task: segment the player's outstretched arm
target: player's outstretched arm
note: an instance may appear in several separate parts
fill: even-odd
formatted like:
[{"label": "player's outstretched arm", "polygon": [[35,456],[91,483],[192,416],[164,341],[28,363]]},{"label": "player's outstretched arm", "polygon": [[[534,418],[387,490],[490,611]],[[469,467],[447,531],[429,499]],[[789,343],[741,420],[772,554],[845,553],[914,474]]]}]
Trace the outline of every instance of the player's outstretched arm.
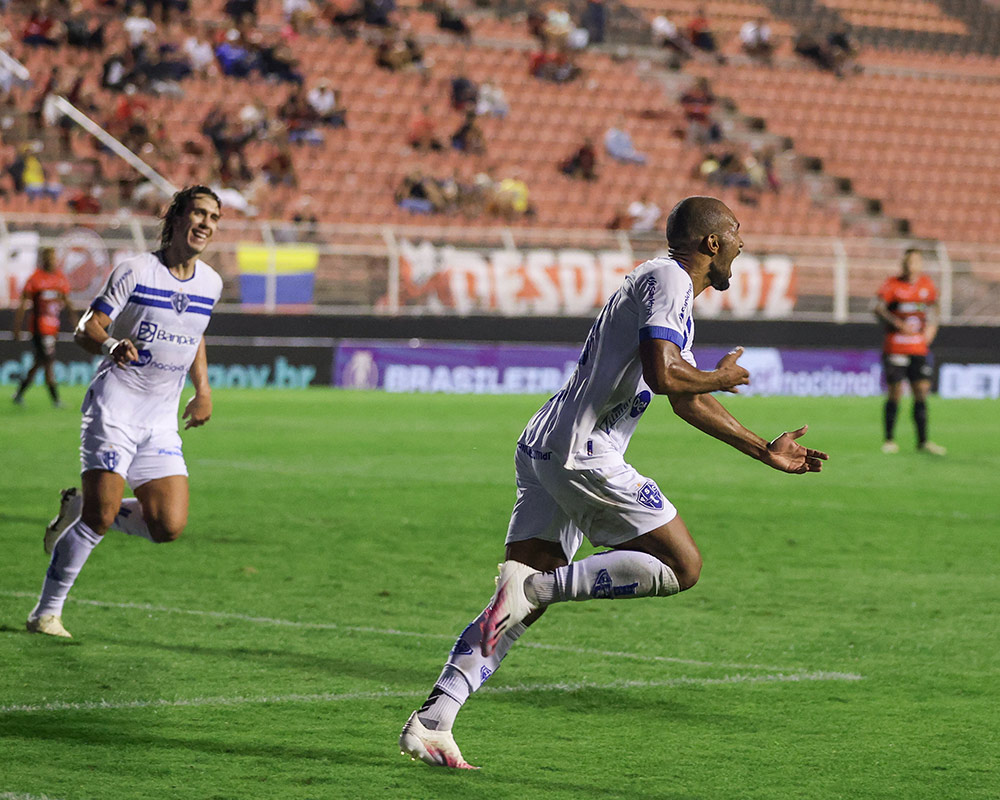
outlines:
[{"label": "player's outstretched arm", "polygon": [[127,339],[119,340],[110,337],[106,330],[111,324],[111,318],[106,314],[96,309],[92,308],[85,312],[76,327],[74,333],[74,339],[77,344],[86,351],[93,354],[102,354],[110,356],[119,367],[126,368],[131,361],[138,360],[139,354],[134,344]]},{"label": "player's outstretched arm", "polygon": [[807,425],[793,432],[787,432],[769,442],[743,426],[720,402],[710,395],[674,394],[669,397],[674,412],[691,425],[748,455],[778,470],[791,473],[819,472],[828,455],[820,451],[804,448],[795,441],[807,431]]},{"label": "player's outstretched arm", "polygon": [[203,425],[210,419],[212,412],[212,401],[208,373],[207,355],[204,337],[199,344],[197,353],[189,371],[190,376],[195,389],[195,394],[188,402],[183,413],[183,418],[187,420],[184,430]]},{"label": "player's outstretched arm", "polygon": [[645,381],[655,393],[669,395],[683,393],[697,394],[724,391],[736,393],[739,385],[749,384],[749,372],[736,362],[743,352],[743,347],[735,348],[720,360],[715,369],[710,371],[700,370],[685,361],[678,346],[672,342],[662,339],[648,339],[640,343],[640,357]]}]

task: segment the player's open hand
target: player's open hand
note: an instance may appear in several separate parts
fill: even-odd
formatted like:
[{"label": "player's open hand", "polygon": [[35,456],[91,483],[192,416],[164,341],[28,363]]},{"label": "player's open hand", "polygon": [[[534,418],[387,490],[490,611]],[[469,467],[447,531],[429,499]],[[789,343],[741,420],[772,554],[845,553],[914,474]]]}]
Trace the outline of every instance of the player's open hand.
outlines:
[{"label": "player's open hand", "polygon": [[738,359],[742,356],[744,351],[743,347],[736,347],[725,355],[718,363],[715,370],[719,378],[721,384],[718,390],[733,393],[738,393],[738,386],[749,384],[749,372],[737,363]]},{"label": "player's open hand", "polygon": [[198,427],[205,424],[210,418],[212,413],[212,403],[210,395],[200,394],[196,393],[187,403],[182,416],[187,421],[184,427],[186,430],[193,427]]},{"label": "player's open hand", "polygon": [[807,432],[808,426],[804,425],[798,430],[783,433],[768,444],[766,454],[762,460],[771,467],[788,473],[801,474],[809,472],[819,472],[822,468],[822,462],[828,460],[828,455],[822,451],[806,448],[795,441]]}]

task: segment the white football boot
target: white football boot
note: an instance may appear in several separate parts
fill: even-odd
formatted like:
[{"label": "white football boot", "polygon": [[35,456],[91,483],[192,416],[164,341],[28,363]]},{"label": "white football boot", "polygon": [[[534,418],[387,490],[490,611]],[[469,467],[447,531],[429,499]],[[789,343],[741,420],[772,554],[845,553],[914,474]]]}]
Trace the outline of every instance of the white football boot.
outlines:
[{"label": "white football boot", "polygon": [[465,761],[450,731],[434,731],[427,728],[422,724],[417,716],[418,712],[414,711],[409,717],[400,734],[399,743],[401,754],[410,756],[412,760],[420,760],[432,766],[442,766],[458,769],[480,769]]},{"label": "white football boot", "polygon": [[529,601],[524,592],[524,585],[527,578],[540,572],[529,566],[515,560],[508,560],[499,565],[499,575],[496,580],[497,589],[485,611],[480,625],[481,631],[481,652],[484,658],[492,655],[501,637],[511,627],[522,621],[539,606]]},{"label": "white football boot", "polygon": [[63,627],[60,616],[52,614],[35,617],[29,616],[26,622],[26,628],[29,632],[36,633],[40,633],[63,638],[72,638],[71,634]]},{"label": "white football boot", "polygon": [[51,521],[46,528],[43,543],[45,552],[51,555],[56,543],[64,531],[80,517],[82,511],[83,501],[82,496],[75,487],[70,487],[61,491],[61,496],[59,513]]},{"label": "white football boot", "polygon": [[883,443],[881,447],[881,452],[885,454],[893,454],[898,453],[900,449],[898,443],[892,440],[888,440]]},{"label": "white football boot", "polygon": [[945,447],[930,441],[925,441],[919,448],[920,452],[927,453],[936,456],[944,456],[948,453]]}]

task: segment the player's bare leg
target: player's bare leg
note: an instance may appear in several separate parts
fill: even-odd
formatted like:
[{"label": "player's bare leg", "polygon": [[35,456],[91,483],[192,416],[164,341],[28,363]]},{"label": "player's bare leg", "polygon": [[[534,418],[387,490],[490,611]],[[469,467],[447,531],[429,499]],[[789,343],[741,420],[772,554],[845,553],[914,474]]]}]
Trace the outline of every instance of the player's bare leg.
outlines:
[{"label": "player's bare leg", "polygon": [[122,508],[115,520],[115,527],[132,535],[138,535],[157,543],[169,543],[179,538],[187,524],[189,504],[189,484],[187,476],[175,475],[152,480],[135,488],[134,492],[136,499],[131,503],[127,500],[122,503]]},{"label": "player's bare leg", "polygon": [[911,384],[914,399],[913,416],[917,433],[918,449],[923,452],[938,456],[946,455],[947,451],[944,447],[933,442],[928,439],[928,421],[926,401],[931,389],[931,382],[927,380],[918,380]]},{"label": "player's bare leg", "polygon": [[79,518],[67,528],[55,544],[38,603],[29,615],[26,624],[28,631],[70,638],[61,621],[62,610],[68,594],[87,559],[110,526],[121,503],[125,482],[122,476],[113,472],[101,470],[90,470],[82,474],[83,505]]}]

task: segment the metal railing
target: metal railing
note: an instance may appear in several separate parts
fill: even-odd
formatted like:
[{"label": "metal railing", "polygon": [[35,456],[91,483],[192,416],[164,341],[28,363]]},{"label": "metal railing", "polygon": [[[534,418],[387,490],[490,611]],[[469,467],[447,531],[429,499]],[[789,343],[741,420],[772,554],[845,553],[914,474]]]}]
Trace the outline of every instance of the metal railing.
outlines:
[{"label": "metal railing", "polygon": [[[224,220],[206,258],[224,277],[223,301],[227,309],[272,312],[290,308],[324,314],[469,314],[590,316],[633,265],[666,251],[662,236],[627,236],[620,232],[490,228],[317,225],[297,225],[276,221]],[[699,317],[772,319],[839,322],[870,321],[874,295],[884,278],[898,272],[902,252],[909,246],[923,247],[925,268],[939,287],[942,320],[951,324],[1000,325],[1000,258],[990,246],[965,243],[923,243],[910,240],[758,236],[746,233],[744,253],[735,263],[731,290],[717,296],[710,290],[698,298]],[[70,279],[77,302],[86,303],[97,293],[111,268],[123,258],[155,247],[159,239],[159,221],[148,217],[0,214],[0,306],[15,304],[20,286],[35,266],[39,247],[54,246],[59,264]]]}]

